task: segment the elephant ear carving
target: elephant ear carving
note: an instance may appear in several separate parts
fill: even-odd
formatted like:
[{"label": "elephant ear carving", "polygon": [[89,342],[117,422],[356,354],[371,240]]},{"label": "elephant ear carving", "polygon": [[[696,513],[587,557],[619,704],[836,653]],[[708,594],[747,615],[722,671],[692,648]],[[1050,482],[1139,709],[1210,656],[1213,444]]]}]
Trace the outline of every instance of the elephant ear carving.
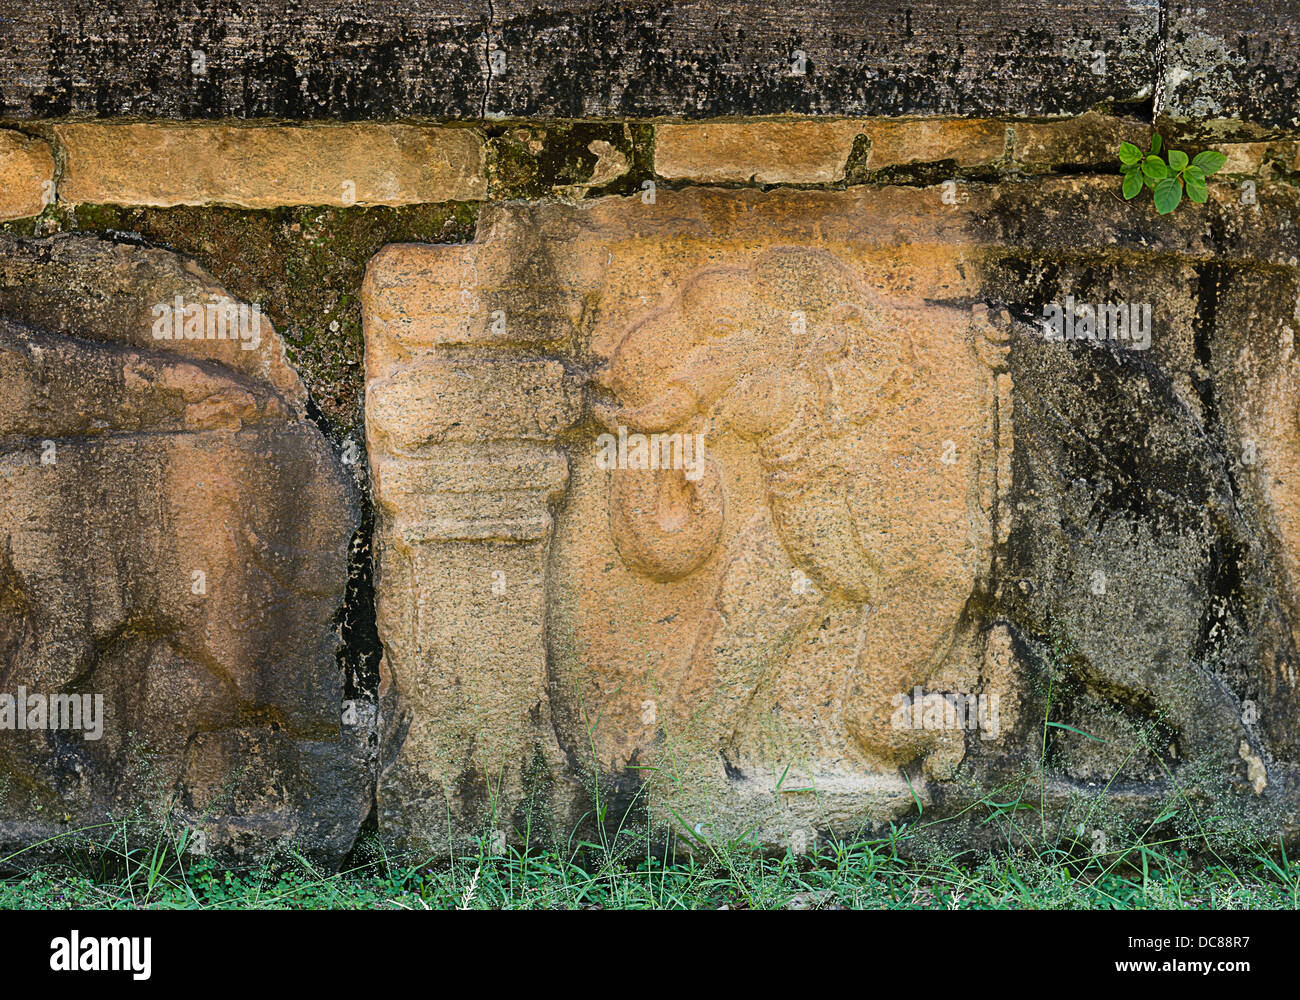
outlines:
[{"label": "elephant ear carving", "polygon": [[[836,355],[822,358],[830,395],[824,402],[824,414],[829,425],[837,425],[842,421],[861,426],[872,421],[885,403],[893,396],[914,369],[915,361],[909,344],[896,326],[883,332],[872,327],[872,315],[860,306],[841,303],[828,318],[827,325],[835,330],[835,341],[840,347]],[[878,318],[875,327],[883,326]]]},{"label": "elephant ear carving", "polygon": [[701,566],[716,549],[725,520],[725,501],[720,470],[711,458],[705,458],[703,475],[696,481],[690,481],[682,471],[671,470],[650,474],[644,471],[619,469],[612,472],[611,505],[611,528],[614,541],[621,558],[630,569],[660,582],[667,582],[687,576]]},{"label": "elephant ear carving", "polygon": [[[758,254],[747,267],[703,270],[686,282],[673,302],[635,323],[622,338],[595,384],[621,401],[614,409],[593,404],[607,428],[624,425],[638,432],[680,432],[717,406],[723,424],[767,454],[768,473],[801,482],[825,472],[808,466],[826,438],[838,434],[845,419],[866,421],[912,360],[908,344],[899,344],[873,293],[830,253],[805,247],[780,247]],[[633,571],[660,581],[680,579],[700,567],[716,549],[724,523],[723,488],[718,468],[706,458],[704,477],[694,482],[665,465],[655,471],[613,470],[610,511],[613,540],[622,559]],[[841,369],[846,382],[836,384],[837,369]]]}]

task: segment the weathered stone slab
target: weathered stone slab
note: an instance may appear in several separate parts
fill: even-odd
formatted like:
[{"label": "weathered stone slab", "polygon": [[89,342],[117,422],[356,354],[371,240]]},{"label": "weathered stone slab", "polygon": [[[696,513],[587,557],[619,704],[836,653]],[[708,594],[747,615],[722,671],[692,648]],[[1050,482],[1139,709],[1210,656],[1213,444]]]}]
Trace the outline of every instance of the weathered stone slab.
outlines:
[{"label": "weathered stone slab", "polygon": [[657,125],[655,136],[655,172],[671,181],[683,179],[705,183],[826,184],[843,181],[856,141],[864,142],[866,171],[925,163],[951,163],[961,168],[988,165],[1005,158],[1007,126],[997,121],[865,121],[809,119],[798,121],[717,122]]},{"label": "weathered stone slab", "polygon": [[[243,341],[208,336],[208,307],[239,305],[195,261],[164,250],[105,240],[61,236],[26,244],[6,239],[0,259],[0,291],[4,317],[39,330],[74,333],[81,339],[115,343],[147,351],[166,350],[195,361],[212,362],[231,369],[248,380],[267,384],[297,408],[304,407],[306,394],[269,321],[261,312],[246,311],[248,330]],[[164,315],[154,307],[169,307],[174,318],[178,295],[182,307],[203,306],[203,337],[156,338],[155,323]]]},{"label": "weathered stone slab", "polygon": [[1294,132],[1300,128],[1300,4],[1293,0],[1270,0],[1245,6],[1221,0],[1173,1],[1165,13],[1166,44],[1155,112],[1165,118],[1199,122],[1233,120],[1232,130],[1248,125],[1261,133]]},{"label": "weathered stone slab", "polygon": [[418,0],[278,0],[237,9],[203,10],[181,7],[167,0],[146,0],[94,10],[72,0],[48,0],[40,5],[9,10],[0,26],[0,115],[7,117],[53,117],[86,112],[98,117],[153,116],[184,119],[273,118],[297,120],[390,120],[411,115],[479,117],[484,93],[486,8]]},{"label": "weathered stone slab", "polygon": [[[838,192],[690,189],[582,204],[492,206],[470,246],[391,246],[370,263],[365,290],[368,450],[375,479],[378,628],[383,642],[385,765],[377,788],[380,833],[396,843],[441,847],[469,835],[515,836],[544,817],[566,830],[596,781],[606,802],[637,803],[688,840],[745,834],[768,846],[801,849],[817,837],[889,823],[923,803],[928,817],[958,813],[1018,769],[1042,770],[1043,800],[1065,820],[1118,773],[1125,793],[1096,803],[1105,826],[1152,820],[1178,781],[1248,828],[1296,830],[1295,580],[1284,467],[1300,451],[1293,391],[1300,368],[1288,340],[1297,294],[1297,198],[1289,186],[1262,184],[1250,205],[1231,184],[1214,184],[1211,205],[1166,216],[1116,197],[1110,179],[1066,178],[995,187],[861,188]],[[1042,323],[1055,312],[1126,322],[1108,338],[1047,339]],[[446,339],[458,307],[475,316],[487,302],[502,314],[498,336]],[[471,399],[500,409],[494,434]],[[510,312],[513,288],[529,289],[522,318]]]},{"label": "weathered stone slab", "polygon": [[[343,711],[336,624],[347,579],[347,548],[359,521],[355,496],[335,454],[305,414],[306,397],[270,324],[247,304],[234,301],[203,271],[173,254],[79,236],[0,244],[0,775],[0,850],[28,846],[78,830],[105,837],[123,820],[191,828],[193,850],[245,860],[283,840],[335,862],[352,846],[371,799],[368,710]],[[4,701],[24,697],[85,699],[98,728],[55,725],[53,717],[23,729],[4,717]],[[159,336],[176,308],[175,338]],[[229,307],[232,324],[223,329],[214,321]]]},{"label": "weathered stone slab", "polygon": [[1148,0],[989,3],[928,0],[862,5],[826,0],[785,7],[747,3],[653,2],[632,5],[576,0],[543,3],[503,0],[480,6],[400,0],[311,0],[202,11],[156,0],[99,8],[67,0],[41,0],[9,11],[0,25],[0,117],[53,117],[66,115],[347,120],[507,117],[709,116],[802,113],[845,115],[1019,115],[1080,113],[1102,102],[1140,103],[1150,97],[1156,74],[1159,7]]},{"label": "weathered stone slab", "polygon": [[1032,168],[1058,169],[1065,167],[1111,168],[1115,163],[1120,143],[1127,141],[1146,149],[1150,146],[1150,126],[1140,122],[1115,118],[1090,112],[1078,117],[1056,122],[1014,123],[1010,128],[1012,139],[1011,159]]},{"label": "weathered stone slab", "polygon": [[855,138],[865,131],[862,124],[849,121],[802,121],[798,122],[720,122],[658,125],[655,132],[655,172],[665,178],[697,181],[772,184],[786,183],[821,184],[842,181]]},{"label": "weathered stone slab", "polygon": [[55,165],[53,156],[48,145],[39,139],[34,139],[13,131],[0,131],[0,221],[22,218],[39,215],[53,198],[53,186]]},{"label": "weathered stone slab", "polygon": [[259,208],[295,205],[367,206],[482,199],[487,193],[482,135],[466,128],[436,128],[402,125],[368,125],[247,128],[205,125],[72,123],[53,127],[65,159],[59,199],[66,202],[160,206],[222,204]]},{"label": "weathered stone slab", "polygon": [[[505,72],[489,78],[487,111],[511,115],[671,114],[675,116],[792,113],[860,115],[941,114],[968,115],[1078,113],[1104,100],[1139,101],[1150,91],[1158,31],[1158,7],[1138,1],[1077,4],[885,3],[864,7],[832,1],[786,7],[740,3],[663,3],[615,7],[592,0],[575,0],[541,5],[523,0],[495,2],[492,40],[505,54]],[[1105,52],[1105,72],[1095,72],[1100,52]]]},{"label": "weathered stone slab", "polygon": [[962,168],[989,164],[1005,156],[1007,129],[1001,122],[975,121],[902,121],[873,123],[869,130],[870,146],[865,165],[868,170],[920,163],[935,163],[950,162]]}]

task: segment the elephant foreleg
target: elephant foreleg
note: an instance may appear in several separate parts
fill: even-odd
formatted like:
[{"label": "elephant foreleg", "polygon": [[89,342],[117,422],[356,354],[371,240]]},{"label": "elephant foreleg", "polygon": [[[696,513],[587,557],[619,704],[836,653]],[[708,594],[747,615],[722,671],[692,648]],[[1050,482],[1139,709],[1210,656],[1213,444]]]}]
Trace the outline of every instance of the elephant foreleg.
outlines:
[{"label": "elephant foreleg", "polygon": [[699,629],[688,669],[679,690],[677,702],[687,740],[702,751],[727,756],[763,682],[788,660],[790,651],[819,609],[821,595],[803,586],[768,517],[760,513],[739,533],[713,599]]}]

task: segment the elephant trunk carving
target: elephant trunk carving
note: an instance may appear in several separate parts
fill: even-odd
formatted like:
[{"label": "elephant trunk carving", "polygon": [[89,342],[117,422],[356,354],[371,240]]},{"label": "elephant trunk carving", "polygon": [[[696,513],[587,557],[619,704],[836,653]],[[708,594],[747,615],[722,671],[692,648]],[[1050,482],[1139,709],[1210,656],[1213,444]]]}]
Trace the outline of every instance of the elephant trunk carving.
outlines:
[{"label": "elephant trunk carving", "polygon": [[[634,571],[661,582],[679,579],[695,571],[716,549],[725,522],[725,501],[721,474],[715,462],[703,452],[703,438],[683,431],[732,383],[735,352],[712,345],[698,349],[680,366],[661,395],[642,406],[612,406],[600,400],[592,401],[598,417],[612,432],[650,434],[647,446],[653,459],[649,468],[615,468],[612,472],[610,507],[612,536],[622,559]],[[592,379],[597,386],[611,390],[609,368],[602,368]]]},{"label": "elephant trunk carving", "polygon": [[683,470],[674,469],[646,471],[614,469],[611,494],[611,525],[614,542],[625,563],[634,570],[661,582],[679,579],[691,573],[703,563],[715,549],[720,538],[725,516],[721,476],[714,461],[705,458],[703,476],[697,481],[688,480]]}]

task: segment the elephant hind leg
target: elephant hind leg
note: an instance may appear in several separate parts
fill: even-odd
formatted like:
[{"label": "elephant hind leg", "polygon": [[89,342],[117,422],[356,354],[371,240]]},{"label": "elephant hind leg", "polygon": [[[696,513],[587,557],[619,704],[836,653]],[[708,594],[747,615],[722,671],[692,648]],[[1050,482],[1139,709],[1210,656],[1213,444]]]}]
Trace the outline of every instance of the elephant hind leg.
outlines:
[{"label": "elephant hind leg", "polygon": [[677,705],[689,742],[703,751],[724,753],[731,747],[761,684],[783,666],[794,643],[806,629],[820,605],[821,594],[803,586],[767,515],[758,513],[739,533],[715,592],[712,604],[700,625],[686,675],[678,691]]}]

